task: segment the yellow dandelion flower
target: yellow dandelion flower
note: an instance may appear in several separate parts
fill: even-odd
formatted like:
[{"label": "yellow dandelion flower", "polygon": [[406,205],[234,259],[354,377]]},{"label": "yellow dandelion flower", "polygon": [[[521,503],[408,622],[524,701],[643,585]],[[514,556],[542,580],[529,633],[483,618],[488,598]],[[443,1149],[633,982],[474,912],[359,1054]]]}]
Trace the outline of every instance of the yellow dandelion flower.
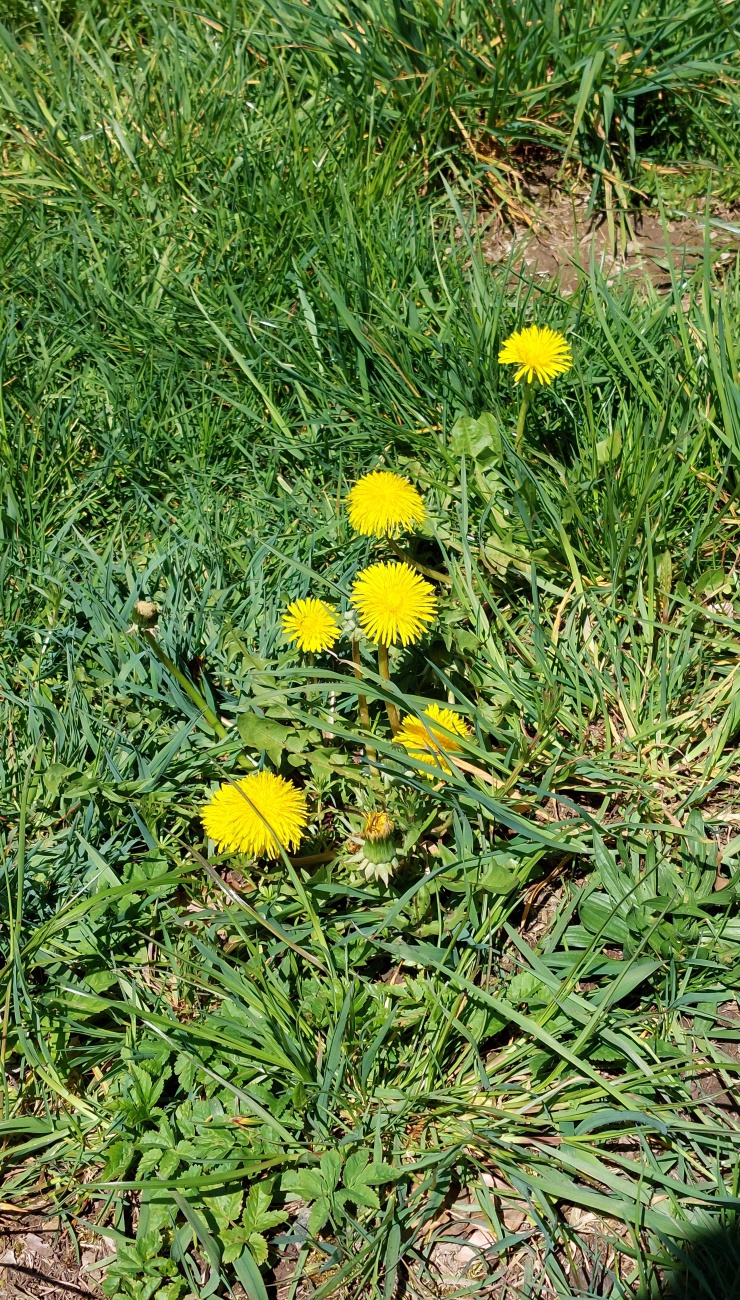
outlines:
[{"label": "yellow dandelion flower", "polygon": [[360,626],[369,639],[386,647],[400,640],[404,646],[419,640],[435,616],[436,600],[433,587],[405,563],[378,563],[367,568],[359,573],[352,587],[352,600],[359,617]]},{"label": "yellow dandelion flower", "polygon": [[221,785],[201,811],[201,819],[205,829],[220,851],[227,850],[273,859],[279,857],[280,847],[298,849],[307,820],[307,810],[305,796],[293,783],[274,773],[263,771],[250,774],[234,785],[227,783]]},{"label": "yellow dandelion flower", "polygon": [[388,471],[379,470],[366,475],[356,483],[347,496],[350,524],[355,531],[366,536],[397,537],[400,533],[424,522],[426,515],[424,503],[416,488],[408,480]]},{"label": "yellow dandelion flower", "polygon": [[412,758],[439,766],[446,773],[450,772],[450,766],[442,756],[444,752],[453,753],[460,751],[460,746],[449,733],[463,737],[469,735],[469,729],[463,720],[451,710],[432,703],[424,712],[424,718],[431,720],[427,724],[422,719],[412,716],[407,717],[395,738],[397,742],[404,746]]},{"label": "yellow dandelion flower", "polygon": [[283,632],[288,639],[296,643],[300,651],[312,653],[323,651],[331,648],[340,635],[340,629],[335,610],[320,599],[306,598],[291,603],[283,617]]},{"label": "yellow dandelion flower", "polygon": [[519,367],[514,377],[516,383],[524,376],[529,384],[535,376],[540,383],[549,384],[554,377],[569,370],[573,364],[570,346],[562,334],[550,328],[534,325],[512,334],[503,344],[498,358],[499,364],[513,364]]}]

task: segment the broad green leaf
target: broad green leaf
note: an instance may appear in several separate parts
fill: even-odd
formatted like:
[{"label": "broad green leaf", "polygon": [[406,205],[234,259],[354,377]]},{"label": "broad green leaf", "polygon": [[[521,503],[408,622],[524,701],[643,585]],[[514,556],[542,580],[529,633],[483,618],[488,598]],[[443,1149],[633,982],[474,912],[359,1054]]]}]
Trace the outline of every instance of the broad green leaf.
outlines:
[{"label": "broad green leaf", "polygon": [[180,1160],[179,1156],[175,1150],[171,1149],[164,1152],[158,1167],[158,1173],[161,1178],[167,1179],[175,1174],[180,1164]]},{"label": "broad green leaf", "polygon": [[377,1193],[371,1188],[357,1182],[351,1186],[336,1193],[336,1202],[342,1205],[348,1202],[353,1203],[358,1206],[364,1206],[373,1209],[378,1209],[380,1203]]},{"label": "broad green leaf", "polygon": [[268,1245],[264,1236],[258,1232],[253,1232],[249,1234],[248,1244],[257,1265],[261,1266],[267,1261],[268,1255]]},{"label": "broad green leaf", "polygon": [[313,1200],[322,1195],[326,1188],[326,1184],[318,1171],[308,1170],[298,1170],[294,1171],[288,1171],[282,1176],[281,1183],[282,1190],[295,1193],[303,1199],[309,1201]]},{"label": "broad green leaf", "polygon": [[238,720],[238,729],[240,737],[247,747],[266,752],[275,766],[279,765],[282,752],[286,748],[291,729],[272,719],[258,716],[254,713],[242,713]]},{"label": "broad green leaf", "polygon": [[493,894],[508,894],[518,885],[518,877],[510,868],[498,862],[494,862],[489,865],[480,879],[477,887]]},{"label": "broad green leaf", "polygon": [[450,433],[449,448],[453,455],[458,456],[465,455],[478,462],[483,469],[488,465],[500,465],[502,458],[502,444],[500,428],[495,416],[487,411],[478,416],[462,415],[458,417]]},{"label": "broad green leaf", "polygon": [[342,1175],[342,1181],[345,1187],[351,1187],[360,1179],[364,1181],[364,1172],[370,1160],[371,1153],[366,1149],[362,1148],[349,1156],[345,1163]]},{"label": "broad green leaf", "polygon": [[336,1187],[339,1181],[343,1163],[341,1154],[337,1149],[332,1149],[323,1154],[320,1161],[321,1176],[325,1187],[330,1192]]},{"label": "broad green leaf", "polygon": [[53,763],[46,770],[43,775],[43,781],[47,792],[51,799],[56,798],[62,788],[66,783],[71,775],[78,771],[76,768],[67,766],[61,763]]},{"label": "broad green leaf", "polygon": [[235,1222],[240,1216],[242,1209],[242,1193],[240,1188],[230,1192],[219,1195],[204,1194],[203,1199],[204,1205],[211,1212],[220,1229]]},{"label": "broad green leaf", "polygon": [[723,588],[727,581],[727,576],[723,569],[715,568],[706,571],[697,579],[694,590],[697,598],[704,599],[710,599],[719,593]]},{"label": "broad green leaf", "polygon": [[135,1152],[134,1143],[123,1140],[118,1140],[109,1147],[106,1154],[106,1162],[102,1175],[105,1180],[110,1180],[123,1178],[132,1163]]},{"label": "broad green leaf", "polygon": [[158,1167],[163,1154],[161,1147],[154,1147],[144,1152],[137,1166],[137,1178],[142,1179],[146,1177]]},{"label": "broad green leaf", "polygon": [[329,1199],[321,1195],[314,1203],[311,1210],[308,1222],[308,1230],[311,1235],[315,1237],[323,1229],[329,1218],[331,1209]]},{"label": "broad green leaf", "polygon": [[375,1186],[384,1184],[395,1181],[403,1176],[403,1169],[397,1168],[383,1161],[371,1161],[365,1170],[362,1177],[362,1181],[371,1186]]},{"label": "broad green leaf", "polygon": [[609,436],[597,442],[595,448],[597,461],[601,466],[608,463],[619,456],[622,446],[622,440],[621,431],[617,425]]},{"label": "broad green leaf", "polygon": [[247,1233],[258,1230],[264,1214],[269,1208],[272,1197],[272,1188],[270,1184],[256,1183],[250,1187],[245,1208],[242,1217],[242,1222]]},{"label": "broad green leaf", "polygon": [[271,1182],[253,1184],[249,1191],[247,1202],[242,1218],[242,1223],[247,1234],[251,1232],[263,1232],[287,1219],[287,1213],[282,1210],[270,1210],[273,1192],[273,1186]]}]

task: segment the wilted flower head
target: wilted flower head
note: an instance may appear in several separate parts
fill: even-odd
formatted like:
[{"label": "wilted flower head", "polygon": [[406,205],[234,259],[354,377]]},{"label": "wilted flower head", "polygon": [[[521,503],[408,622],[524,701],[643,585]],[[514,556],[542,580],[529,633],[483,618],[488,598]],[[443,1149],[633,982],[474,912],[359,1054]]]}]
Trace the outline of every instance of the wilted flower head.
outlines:
[{"label": "wilted flower head", "polygon": [[530,384],[536,376],[539,382],[549,384],[554,377],[569,370],[572,365],[572,357],[569,345],[562,334],[550,328],[533,325],[513,334],[503,343],[498,359],[500,364],[513,364],[519,367],[514,377],[516,383],[525,376]]},{"label": "wilted flower head", "polygon": [[378,563],[367,568],[359,573],[352,587],[352,601],[358,613],[361,628],[371,641],[387,646],[400,641],[405,646],[419,640],[436,614],[436,598],[433,587],[405,563]]},{"label": "wilted flower head", "polygon": [[415,487],[407,480],[389,471],[377,470],[361,478],[350,491],[347,497],[350,523],[354,530],[362,535],[397,537],[402,532],[424,522],[426,511],[422,498]]},{"label": "wilted flower head", "polygon": [[138,599],[134,604],[132,613],[134,627],[152,628],[157,622],[159,614],[159,607],[153,602],[142,599]]},{"label": "wilted flower head", "polygon": [[314,598],[306,598],[291,603],[283,617],[283,632],[288,639],[296,643],[300,651],[312,653],[323,651],[331,648],[340,635],[340,628],[335,610],[320,599]]},{"label": "wilted flower head", "polygon": [[267,770],[250,774],[234,784],[223,783],[200,812],[205,831],[219,849],[249,854],[255,857],[278,858],[281,847],[298,849],[307,820],[305,795],[290,781]]}]

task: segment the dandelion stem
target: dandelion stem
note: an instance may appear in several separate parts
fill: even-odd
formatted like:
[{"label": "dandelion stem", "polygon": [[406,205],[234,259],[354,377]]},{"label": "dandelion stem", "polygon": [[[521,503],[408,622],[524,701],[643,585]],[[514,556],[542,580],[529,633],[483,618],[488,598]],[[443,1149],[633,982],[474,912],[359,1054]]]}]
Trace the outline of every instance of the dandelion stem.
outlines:
[{"label": "dandelion stem", "polygon": [[[307,657],[307,662],[310,669],[315,669],[315,654],[312,652],[308,652]],[[316,693],[314,690],[309,690],[307,694],[307,699],[312,700],[316,697]],[[315,686],[318,680],[315,674],[311,678],[311,683]]]},{"label": "dandelion stem", "polygon": [[521,450],[523,437],[528,409],[532,398],[532,383],[525,382],[522,392],[522,399],[518,419],[515,440],[515,450],[518,455],[521,454]]},{"label": "dandelion stem", "polygon": [[[361,722],[364,728],[369,731],[370,727],[370,718],[366,695],[362,694],[358,694],[358,708]],[[361,679],[362,675],[359,640],[352,640],[352,655],[355,677]]]},{"label": "dandelion stem", "polygon": [[200,692],[176,666],[158,644],[152,632],[140,627],[138,633],[146,642],[149,648],[154,655],[168,670],[177,681],[191,700],[202,713],[204,719],[215,732],[221,740],[227,739],[229,734]]},{"label": "dandelion stem", "polygon": [[[378,649],[378,661],[379,675],[386,681],[391,681],[387,646],[379,642]],[[400,721],[397,707],[387,700],[386,706],[389,722],[393,736],[395,736],[400,728]]]},{"label": "dandelion stem", "polygon": [[394,539],[388,539],[389,547],[397,557],[423,575],[429,578],[451,586],[453,581],[450,575],[436,569],[425,566],[415,559],[401,546]]}]

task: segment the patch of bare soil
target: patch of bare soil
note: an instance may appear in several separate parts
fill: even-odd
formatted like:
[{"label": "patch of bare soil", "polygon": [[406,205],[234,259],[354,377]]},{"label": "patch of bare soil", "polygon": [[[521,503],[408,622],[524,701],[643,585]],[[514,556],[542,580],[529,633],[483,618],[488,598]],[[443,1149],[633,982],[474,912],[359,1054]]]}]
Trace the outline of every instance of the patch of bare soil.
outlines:
[{"label": "patch of bare soil", "polygon": [[[558,1293],[546,1277],[540,1232],[523,1205],[497,1177],[485,1174],[483,1178],[489,1189],[507,1239],[508,1249],[502,1255],[489,1220],[480,1211],[475,1197],[470,1191],[465,1193],[430,1225],[426,1247],[419,1247],[425,1266],[424,1291],[417,1291],[409,1278],[408,1295],[437,1300],[461,1295],[466,1286],[486,1300],[508,1300],[535,1292],[541,1300],[555,1300]],[[607,1223],[591,1212],[575,1207],[563,1207],[563,1214],[568,1230],[568,1243],[557,1252],[561,1268],[577,1294],[607,1295],[612,1287],[609,1278],[614,1264],[614,1233],[620,1234],[620,1225]]]},{"label": "patch of bare soil", "polygon": [[0,1298],[13,1300],[17,1297],[41,1297],[45,1300],[71,1300],[81,1296],[100,1298],[99,1280],[104,1270],[94,1267],[112,1253],[110,1247],[98,1237],[92,1238],[83,1233],[78,1237],[77,1247],[67,1231],[61,1228],[59,1220],[32,1214],[17,1214],[5,1209],[0,1211]]},{"label": "patch of bare soil", "polygon": [[[563,293],[573,292],[583,271],[588,272],[592,257],[609,282],[623,276],[648,276],[659,291],[669,291],[671,284],[667,247],[668,242],[679,285],[704,260],[706,217],[700,216],[669,220],[664,230],[658,211],[651,208],[630,212],[602,209],[588,213],[588,194],[548,193],[544,186],[535,225],[505,225],[500,210],[484,217],[481,239],[485,259],[493,264],[511,263],[512,269],[525,270],[542,281],[556,279]],[[710,260],[717,267],[729,266],[740,253],[740,210],[715,207],[709,219]]]}]

